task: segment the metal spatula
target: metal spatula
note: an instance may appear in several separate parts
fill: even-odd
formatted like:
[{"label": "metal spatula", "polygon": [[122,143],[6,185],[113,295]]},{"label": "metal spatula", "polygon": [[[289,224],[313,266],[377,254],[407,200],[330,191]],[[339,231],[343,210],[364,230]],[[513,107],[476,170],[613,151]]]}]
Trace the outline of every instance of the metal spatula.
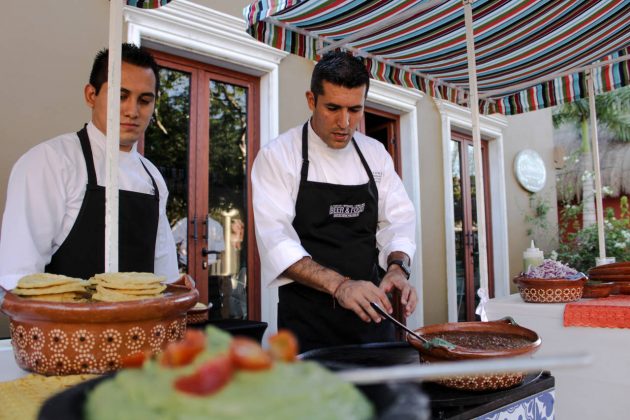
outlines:
[{"label": "metal spatula", "polygon": [[375,302],[370,302],[371,306],[381,315],[414,337],[423,342],[425,346],[430,347],[443,347],[449,350],[455,349],[456,345],[446,340],[439,338],[434,338],[429,340],[412,330],[394,318]]}]

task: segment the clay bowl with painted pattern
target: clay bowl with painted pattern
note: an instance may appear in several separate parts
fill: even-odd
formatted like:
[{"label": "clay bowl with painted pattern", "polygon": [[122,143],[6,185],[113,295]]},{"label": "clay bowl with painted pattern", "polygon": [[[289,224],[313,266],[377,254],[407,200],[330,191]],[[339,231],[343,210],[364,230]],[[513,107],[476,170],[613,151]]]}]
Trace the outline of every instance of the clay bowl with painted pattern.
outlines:
[{"label": "clay bowl with painted pattern", "polygon": [[516,285],[523,300],[529,303],[565,303],[579,300],[582,296],[586,278],[575,279],[577,280],[561,278],[532,278],[519,276],[513,280]]},{"label": "clay bowl with painted pattern", "polygon": [[41,301],[25,299],[4,290],[0,290],[0,310],[9,317],[11,340],[16,362],[22,369],[44,375],[97,374],[118,370],[127,358],[137,353],[157,353],[164,349],[168,343],[181,339],[186,329],[186,312],[198,302],[199,294],[190,278],[184,276],[180,281],[182,285],[169,285],[160,297],[122,302],[92,302],[76,303]]},{"label": "clay bowl with painted pattern", "polygon": [[582,296],[584,298],[601,298],[606,297],[610,295],[616,283],[610,282],[589,281],[585,283]]},{"label": "clay bowl with painted pattern", "polygon": [[[453,348],[426,346],[419,340],[408,334],[407,340],[413,347],[417,349],[422,363],[434,363],[522,356],[533,354],[540,346],[541,340],[537,333],[533,331],[518,325],[510,317],[501,320],[486,322],[460,322],[431,325],[414,330],[429,340],[439,338],[447,341],[457,346]],[[484,374],[456,376],[435,381],[444,386],[467,391],[485,391],[506,389],[520,384],[526,376],[526,372],[508,372],[499,374]]]}]

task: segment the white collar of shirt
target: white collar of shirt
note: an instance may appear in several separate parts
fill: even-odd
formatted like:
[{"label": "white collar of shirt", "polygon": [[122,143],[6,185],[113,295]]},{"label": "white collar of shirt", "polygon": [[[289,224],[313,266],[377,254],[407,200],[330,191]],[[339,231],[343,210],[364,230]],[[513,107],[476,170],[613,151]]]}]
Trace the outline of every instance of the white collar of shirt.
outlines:
[{"label": "white collar of shirt", "polygon": [[309,118],[308,127],[308,131],[309,149],[316,151],[321,154],[336,158],[343,157],[354,154],[354,148],[349,141],[343,149],[336,149],[329,147],[319,135],[315,132]]}]

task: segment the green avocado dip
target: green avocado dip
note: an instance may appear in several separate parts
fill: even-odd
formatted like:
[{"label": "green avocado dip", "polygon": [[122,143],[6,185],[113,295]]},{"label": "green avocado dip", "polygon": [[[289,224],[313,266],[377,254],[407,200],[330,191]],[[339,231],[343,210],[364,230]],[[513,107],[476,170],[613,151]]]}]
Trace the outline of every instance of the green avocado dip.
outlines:
[{"label": "green avocado dip", "polygon": [[87,395],[84,414],[87,420],[198,419],[208,420],[235,419],[336,419],[370,419],[375,415],[371,404],[356,388],[314,362],[300,361],[294,363],[274,362],[271,369],[260,371],[237,370],[227,385],[214,394],[206,396],[195,396],[178,391],[173,386],[174,379],[192,373],[198,365],[228,350],[230,338],[228,334],[211,327],[207,331],[207,348],[192,364],[181,368],[164,368],[155,361],[149,361],[140,369],[122,370],[111,379],[101,382]]}]

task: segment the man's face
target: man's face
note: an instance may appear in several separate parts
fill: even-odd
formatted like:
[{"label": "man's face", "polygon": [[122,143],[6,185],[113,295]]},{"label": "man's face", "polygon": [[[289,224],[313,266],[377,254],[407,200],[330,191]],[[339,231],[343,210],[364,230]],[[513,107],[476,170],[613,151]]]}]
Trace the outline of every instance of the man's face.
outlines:
[{"label": "man's face", "polygon": [[366,85],[355,88],[347,88],[323,81],[323,94],[319,95],[316,101],[314,93],[309,90],[306,94],[308,105],[312,113],[311,123],[314,131],[330,148],[339,149],[344,148],[350,141],[363,116]]},{"label": "man's face", "polygon": [[[155,107],[155,76],[151,68],[145,68],[124,62],[121,63],[120,120],[120,151],[130,151],[133,144],[137,142],[148,126]],[[96,94],[95,88],[88,84],[85,88],[85,96],[87,104],[92,110],[92,121],[99,130],[106,134],[107,122],[107,94],[108,82],[101,86],[100,92]]]}]

